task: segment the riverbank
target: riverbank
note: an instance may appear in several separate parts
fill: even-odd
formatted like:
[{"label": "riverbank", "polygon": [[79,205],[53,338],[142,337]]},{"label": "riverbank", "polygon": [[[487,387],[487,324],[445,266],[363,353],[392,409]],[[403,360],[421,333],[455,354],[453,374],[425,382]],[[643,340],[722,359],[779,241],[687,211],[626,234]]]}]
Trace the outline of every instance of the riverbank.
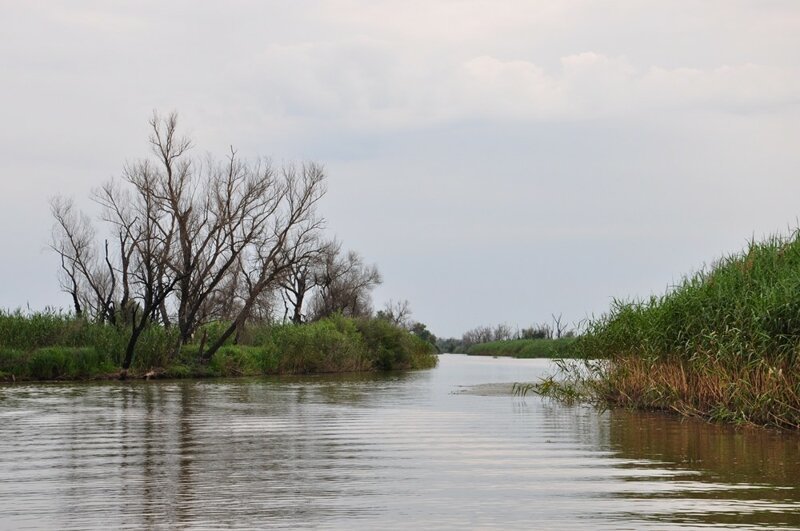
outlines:
[{"label": "riverbank", "polygon": [[665,295],[641,301],[615,302],[608,314],[590,323],[576,345],[577,352],[586,359],[604,360],[573,367],[562,381],[546,380],[533,387],[535,391],[556,396],[581,397],[613,406],[650,410],[664,410],[709,420],[792,429],[800,428],[800,259],[800,234],[796,231],[788,237],[773,237],[761,242],[751,242],[745,251],[718,260],[713,266],[685,278]]},{"label": "riverbank", "polygon": [[[405,330],[381,319],[356,319],[334,316],[314,323],[248,326],[243,330],[237,343],[232,340],[218,350],[208,362],[203,362],[199,351],[224,328],[223,323],[206,325],[195,341],[178,347],[176,331],[155,326],[147,330],[138,344],[134,364],[126,375],[131,378],[173,378],[251,376],[351,372],[430,368],[438,363],[434,347]],[[120,327],[94,323],[57,313],[25,315],[18,313],[0,313],[0,381],[92,380],[118,378],[128,331]]]},{"label": "riverbank", "polygon": [[519,358],[571,358],[577,355],[575,348],[575,338],[543,339],[522,339],[498,341],[476,344],[469,347],[466,354],[476,356],[501,356]]}]

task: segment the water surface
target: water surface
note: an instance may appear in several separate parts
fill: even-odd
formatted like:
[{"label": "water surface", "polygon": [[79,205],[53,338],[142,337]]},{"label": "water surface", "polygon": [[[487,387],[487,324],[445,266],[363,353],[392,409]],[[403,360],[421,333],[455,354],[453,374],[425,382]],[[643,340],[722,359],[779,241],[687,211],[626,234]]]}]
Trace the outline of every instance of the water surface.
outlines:
[{"label": "water surface", "polygon": [[511,381],[529,381],[550,370],[548,361],[443,356],[436,370],[403,373],[272,379],[13,385],[0,387],[0,528],[102,529],[113,528],[239,528],[492,529],[654,529],[716,527],[768,529],[800,526],[800,436],[757,430],[739,430],[658,415],[568,407],[529,396],[523,400],[506,394]]}]

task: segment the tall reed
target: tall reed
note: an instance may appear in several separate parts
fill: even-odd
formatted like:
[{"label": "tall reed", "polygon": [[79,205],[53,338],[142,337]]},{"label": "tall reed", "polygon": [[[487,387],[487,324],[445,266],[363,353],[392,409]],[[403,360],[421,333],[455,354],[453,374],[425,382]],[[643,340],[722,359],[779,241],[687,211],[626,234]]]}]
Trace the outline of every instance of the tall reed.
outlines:
[{"label": "tall reed", "polygon": [[592,365],[591,378],[584,379],[583,392],[610,404],[638,408],[670,410],[711,419],[800,429],[800,233],[795,231],[787,236],[774,236],[761,241],[750,241],[745,251],[724,257],[712,265],[684,278],[664,295],[636,301],[615,301],[607,314],[589,323],[575,347],[584,358],[604,361]]},{"label": "tall reed", "polygon": [[518,358],[570,358],[576,356],[575,347],[576,337],[565,337],[554,339],[518,339],[475,344],[467,348],[467,354],[485,356],[508,356]]}]

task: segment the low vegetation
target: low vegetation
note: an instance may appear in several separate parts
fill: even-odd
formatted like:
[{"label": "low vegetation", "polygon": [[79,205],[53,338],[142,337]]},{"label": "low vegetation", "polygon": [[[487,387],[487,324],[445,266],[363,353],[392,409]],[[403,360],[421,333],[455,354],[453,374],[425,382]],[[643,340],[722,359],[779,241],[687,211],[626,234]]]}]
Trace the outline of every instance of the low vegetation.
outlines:
[{"label": "low vegetation", "polygon": [[546,323],[535,324],[527,328],[513,328],[507,324],[503,323],[493,326],[478,326],[463,333],[461,338],[444,338],[436,339],[436,346],[440,352],[469,354],[476,355],[497,355],[523,357],[560,357],[552,354],[553,350],[565,350],[564,348],[575,335],[575,331],[567,328],[563,322],[562,315],[552,314],[552,324]]},{"label": "low vegetation", "polygon": [[568,358],[576,356],[574,336],[556,339],[520,339],[488,342],[469,346],[466,353],[470,355],[493,356],[508,356],[518,358]]},{"label": "low vegetation", "polygon": [[[183,344],[176,329],[152,326],[145,330],[138,342],[129,375],[141,377],[244,376],[320,373],[428,368],[436,365],[435,347],[406,330],[383,319],[346,317],[337,314],[314,322],[302,324],[249,325],[243,330],[238,342],[229,337],[207,362],[201,355],[203,342],[213,341],[227,329],[227,323],[212,323],[203,327],[198,339]],[[0,317],[0,380],[51,380],[109,378],[118,376],[130,332],[126,329],[54,312],[31,314],[1,312]]]},{"label": "low vegetation", "polygon": [[566,387],[570,394],[616,406],[672,411],[713,420],[800,429],[800,247],[800,233],[796,231],[788,237],[773,237],[760,242],[752,241],[744,252],[725,257],[711,266],[685,278],[665,295],[641,301],[615,302],[607,315],[590,323],[576,345],[577,350],[585,359],[598,360],[568,371],[571,375],[559,385],[550,380],[541,382],[531,390],[563,396]]}]

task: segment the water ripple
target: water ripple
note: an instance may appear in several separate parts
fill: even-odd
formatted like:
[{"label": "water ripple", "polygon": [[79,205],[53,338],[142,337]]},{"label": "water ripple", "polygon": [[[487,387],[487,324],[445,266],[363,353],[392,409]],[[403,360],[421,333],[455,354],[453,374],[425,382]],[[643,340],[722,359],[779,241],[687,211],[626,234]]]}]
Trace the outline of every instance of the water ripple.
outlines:
[{"label": "water ripple", "polygon": [[[791,436],[762,432],[752,433],[660,416],[566,407],[529,397],[524,400],[503,393],[510,382],[531,380],[547,370],[547,362],[532,360],[486,360],[447,355],[438,369],[407,374],[255,380],[70,384],[0,386],[0,529],[256,528],[389,529],[416,527],[427,529],[658,529],[700,527],[732,527],[767,529],[800,525],[800,447]],[[474,385],[481,393],[464,391]]]}]

